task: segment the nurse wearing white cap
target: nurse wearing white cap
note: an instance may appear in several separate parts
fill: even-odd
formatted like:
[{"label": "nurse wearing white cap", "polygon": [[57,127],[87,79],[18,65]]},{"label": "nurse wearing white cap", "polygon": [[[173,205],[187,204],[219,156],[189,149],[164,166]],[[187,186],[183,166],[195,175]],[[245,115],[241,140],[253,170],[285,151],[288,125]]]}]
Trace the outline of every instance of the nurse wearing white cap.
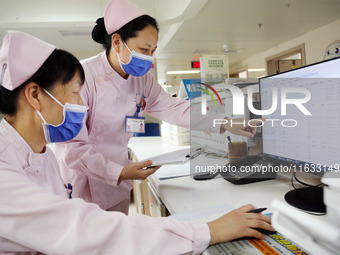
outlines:
[{"label": "nurse wearing white cap", "polygon": [[188,223],[165,218],[152,218],[144,215],[128,216],[118,212],[106,212],[95,205],[78,198],[69,199],[72,195],[72,186],[63,184],[54,154],[45,144],[51,142],[64,142],[75,137],[81,128],[86,107],[82,106],[82,102],[79,93],[84,80],[84,72],[78,60],[70,54],[22,32],[9,31],[4,40],[0,52],[0,112],[6,115],[0,123],[0,254],[80,254],[84,255],[103,254],[199,254],[210,244],[227,241],[247,235],[262,238],[266,236],[251,228],[262,227],[271,230],[270,218],[261,214],[249,213],[254,207],[249,205],[236,210],[210,223]]},{"label": "nurse wearing white cap", "polygon": [[74,195],[95,203],[105,210],[114,210],[128,213],[130,194],[133,185],[132,179],[145,179],[151,172],[146,173],[135,165],[129,165],[127,142],[134,133],[140,130],[131,130],[127,123],[133,119],[143,125],[141,115],[143,110],[154,117],[183,127],[218,133],[227,129],[231,132],[252,137],[256,131],[254,128],[234,125],[232,128],[226,125],[213,127],[213,119],[223,119],[225,115],[217,114],[209,114],[208,118],[199,114],[190,120],[190,103],[184,99],[174,98],[167,94],[148,71],[151,67],[154,53],[157,47],[158,37],[158,27],[155,19],[149,16],[141,9],[126,0],[111,0],[106,7],[104,18],[98,19],[92,33],[93,40],[104,45],[105,51],[93,57],[82,61],[86,76],[86,80],[81,95],[89,110],[86,120],[86,124],[79,135],[69,143],[61,144],[56,147],[56,155],[61,167],[63,179],[73,184],[74,188]]}]

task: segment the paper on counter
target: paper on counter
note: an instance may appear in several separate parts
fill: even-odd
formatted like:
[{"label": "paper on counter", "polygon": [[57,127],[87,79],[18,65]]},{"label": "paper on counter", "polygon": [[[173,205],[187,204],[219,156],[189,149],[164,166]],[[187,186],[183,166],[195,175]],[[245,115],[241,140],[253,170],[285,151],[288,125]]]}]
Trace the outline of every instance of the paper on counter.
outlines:
[{"label": "paper on counter", "polygon": [[154,176],[161,180],[167,179],[180,177],[185,176],[189,176],[190,174],[190,162],[186,162],[186,163],[178,165],[164,165],[159,168],[153,175]]},{"label": "paper on counter", "polygon": [[235,207],[229,204],[225,203],[217,205],[208,207],[200,209],[189,211],[179,213],[169,216],[168,217],[176,219],[183,221],[193,221],[204,222],[208,222],[220,217],[225,214],[235,209]]}]

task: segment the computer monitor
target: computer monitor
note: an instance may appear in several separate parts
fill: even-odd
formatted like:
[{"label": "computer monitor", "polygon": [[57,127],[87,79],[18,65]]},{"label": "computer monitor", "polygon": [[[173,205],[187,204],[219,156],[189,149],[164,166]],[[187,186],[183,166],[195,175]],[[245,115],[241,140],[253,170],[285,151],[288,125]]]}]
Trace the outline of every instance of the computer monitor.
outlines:
[{"label": "computer monitor", "polygon": [[[261,110],[271,109],[273,102],[273,98],[277,98],[277,108],[273,113],[263,117],[268,118],[262,127],[263,149],[263,157],[289,167],[297,172],[307,172],[321,176],[328,171],[339,170],[340,152],[340,133],[338,129],[340,125],[340,58],[336,58],[295,69],[282,73],[261,78],[259,82],[261,103]],[[310,211],[322,212],[326,209],[323,203],[322,188],[305,188],[288,192],[285,197],[288,203],[296,207]],[[277,88],[277,97],[273,93]],[[288,101],[284,102],[286,97]]]}]

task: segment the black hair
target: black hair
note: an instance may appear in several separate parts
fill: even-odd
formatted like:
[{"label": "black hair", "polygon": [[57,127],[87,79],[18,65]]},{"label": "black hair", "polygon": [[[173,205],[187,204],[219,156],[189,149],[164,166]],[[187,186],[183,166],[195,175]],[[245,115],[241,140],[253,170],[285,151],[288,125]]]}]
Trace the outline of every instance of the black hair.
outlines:
[{"label": "black hair", "polygon": [[81,80],[81,84],[83,84],[85,80],[85,76],[83,68],[77,58],[68,52],[60,49],[55,49],[52,53],[34,75],[21,85],[12,91],[8,90],[0,85],[0,112],[7,115],[12,115],[16,114],[17,110],[17,103],[20,92],[28,83],[33,82],[37,84],[42,88],[48,90],[52,88],[55,84],[59,82],[63,85],[67,84],[69,82],[73,79],[77,72],[79,73]]},{"label": "black hair", "polygon": [[115,33],[119,34],[124,42],[125,42],[130,38],[136,37],[138,32],[142,30],[148,26],[153,26],[159,33],[159,29],[157,21],[152,17],[148,15],[143,15],[134,19],[126,24],[118,30],[113,33],[109,35],[106,30],[103,17],[96,20],[96,24],[92,31],[92,39],[96,42],[103,45],[103,48],[109,51],[111,48],[112,43],[111,39],[113,34]]}]

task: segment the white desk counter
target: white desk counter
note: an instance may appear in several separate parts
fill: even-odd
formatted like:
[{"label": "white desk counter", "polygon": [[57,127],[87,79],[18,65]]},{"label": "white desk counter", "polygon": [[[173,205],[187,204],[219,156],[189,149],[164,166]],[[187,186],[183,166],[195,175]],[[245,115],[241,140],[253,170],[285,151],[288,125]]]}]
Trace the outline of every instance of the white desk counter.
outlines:
[{"label": "white desk counter", "polygon": [[161,180],[153,177],[149,177],[149,180],[159,196],[171,214],[173,214],[190,210],[194,210],[225,203],[238,207],[248,204],[252,204],[258,207],[266,207],[270,209],[265,212],[271,212],[270,203],[275,199],[284,200],[284,194],[292,189],[287,180],[268,180],[268,181],[242,185],[235,185],[227,181],[220,177],[212,180],[202,181],[197,181],[190,177],[187,176],[179,178],[159,181]]},{"label": "white desk counter", "polygon": [[[273,212],[272,203],[274,199],[284,201],[284,195],[289,191],[293,189],[289,177],[282,175],[278,175],[276,179],[254,183],[239,185],[235,185],[225,180],[219,176],[212,180],[198,181],[189,176],[163,180],[159,180],[156,176],[148,176],[150,177],[134,187],[140,190],[135,193],[135,201],[139,202],[143,199],[145,200],[141,204],[143,211],[141,212],[152,216],[168,216],[166,208],[170,214],[175,214],[180,213],[181,217],[189,217],[190,220],[209,221],[214,219],[226,213],[226,209],[236,208],[248,204],[252,204],[258,207],[264,207],[269,208],[264,213]],[[183,148],[183,146],[178,146],[168,145],[165,140],[160,137],[137,137],[131,139],[129,145],[137,160],[178,149]],[[340,254],[338,253],[330,253],[318,252],[319,250],[326,251],[315,244],[317,243],[308,236],[298,238],[300,245],[305,245],[311,254]],[[211,164],[211,160],[203,155],[199,155],[195,160],[201,157],[206,164]],[[308,216],[311,220],[316,219],[327,220],[326,216]],[[289,240],[287,244],[291,244]],[[198,215],[199,217],[193,218]]]},{"label": "white desk counter", "polygon": [[[194,210],[221,204],[227,203],[235,207],[239,207],[243,205],[251,203],[257,207],[266,207],[269,209],[265,212],[271,212],[271,203],[274,199],[278,199],[284,202],[284,197],[285,193],[292,189],[289,178],[282,176],[272,180],[242,185],[235,185],[225,180],[219,176],[212,180],[200,181],[195,181],[192,177],[188,176],[165,180],[161,180],[151,175],[148,179],[156,194],[171,214]],[[130,140],[129,147],[134,154],[137,160],[161,153],[183,148],[183,146],[176,146],[167,144],[165,140],[160,137],[135,137]]]}]

